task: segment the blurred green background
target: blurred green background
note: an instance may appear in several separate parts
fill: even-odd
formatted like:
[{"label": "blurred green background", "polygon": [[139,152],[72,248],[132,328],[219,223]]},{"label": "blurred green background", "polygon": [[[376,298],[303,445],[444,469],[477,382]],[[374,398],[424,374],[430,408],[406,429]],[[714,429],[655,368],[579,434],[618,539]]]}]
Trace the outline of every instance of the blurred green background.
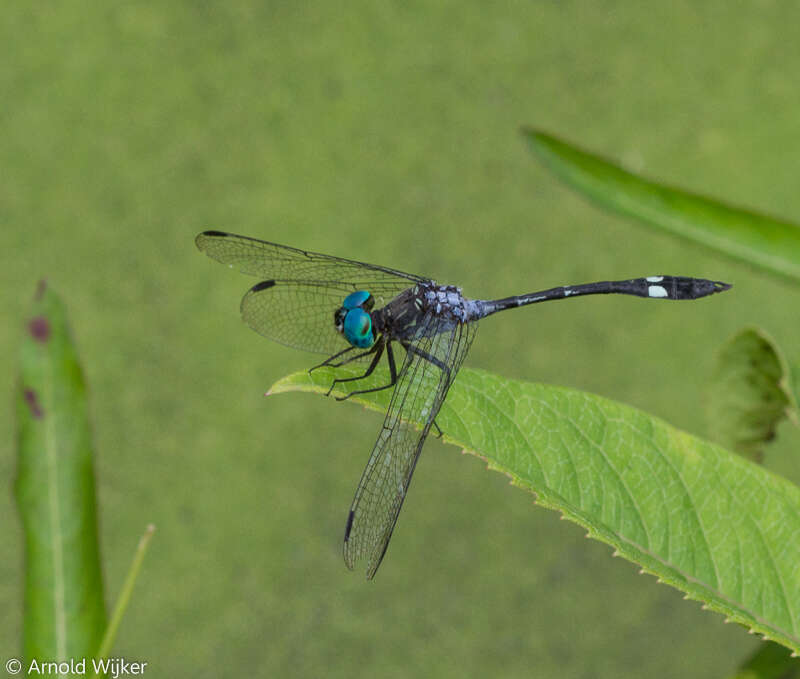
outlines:
[{"label": "blurred green background", "polygon": [[[564,188],[533,160],[517,128],[533,124],[616,159],[650,176],[791,218],[800,214],[797,174],[800,55],[795,34],[800,12],[792,2],[650,2],[420,3],[72,2],[7,5],[0,28],[0,147],[1,297],[0,366],[7,406],[0,420],[0,473],[8,490],[1,494],[0,655],[7,659],[21,648],[22,539],[10,492],[15,470],[11,400],[22,323],[38,278],[45,277],[65,299],[89,381],[107,598],[113,602],[145,524],[158,527],[114,654],[148,662],[147,676],[404,677],[723,677],[759,645],[756,640],[619,559],[479,463],[434,439],[428,442],[386,559],[374,583],[345,569],[340,549],[347,509],[381,422],[377,414],[310,395],[261,396],[275,379],[319,360],[266,341],[240,323],[237,303],[253,280],[209,261],[192,244],[197,231],[215,228],[391,266],[461,285],[472,296],[504,296],[562,284],[663,273],[705,276],[735,283],[732,293],[689,304],[656,304],[628,298],[587,298],[504,314],[483,322],[467,364],[509,376],[585,389],[646,409],[691,432],[705,434],[704,391],[716,347],[743,324],[761,324],[786,348],[795,342],[799,291],[738,263],[598,211]],[[766,464],[798,481],[790,455],[799,435],[785,427]]]}]

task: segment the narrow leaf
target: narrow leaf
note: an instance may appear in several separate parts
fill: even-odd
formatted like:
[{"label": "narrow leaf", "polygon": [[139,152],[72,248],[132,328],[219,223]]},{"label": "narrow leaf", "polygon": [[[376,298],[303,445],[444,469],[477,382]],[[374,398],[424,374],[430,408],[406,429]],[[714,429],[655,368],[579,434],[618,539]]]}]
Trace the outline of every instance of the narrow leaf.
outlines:
[{"label": "narrow leaf", "polygon": [[55,294],[41,284],[26,324],[20,359],[20,373],[16,397],[18,424],[18,465],[15,491],[25,537],[25,576],[23,653],[27,660],[58,661],[91,657],[97,649],[105,626],[105,614],[99,554],[92,454],[84,379],[67,325],[65,308]]},{"label": "narrow leaf", "polygon": [[615,164],[548,134],[531,128],[524,128],[523,132],[535,153],[543,163],[569,185],[585,194],[603,207],[634,217],[673,233],[774,273],[800,281],[800,227],[796,224],[749,210],[732,206],[720,201],[654,182],[627,171]]},{"label": "narrow leaf", "polygon": [[[509,380],[484,372],[462,369],[437,419],[446,440],[486,460],[490,468],[507,474],[515,484],[535,494],[539,504],[556,510],[587,529],[589,535],[612,546],[617,553],[714,610],[798,652],[800,648],[800,488],[733,453],[674,428],[655,417],[607,399],[573,390]],[[320,369],[310,375],[306,372],[289,375],[274,385],[269,394],[295,390],[325,393],[335,373]],[[385,409],[389,390],[350,398],[376,411]],[[360,389],[385,384],[388,378],[385,372],[359,382]],[[356,375],[359,371],[339,369],[338,376]]]},{"label": "narrow leaf", "polygon": [[759,328],[746,328],[727,341],[719,353],[709,392],[709,430],[713,440],[755,461],[761,461],[765,444],[774,439],[777,426],[796,405],[791,389],[791,376],[787,365],[774,342]]}]

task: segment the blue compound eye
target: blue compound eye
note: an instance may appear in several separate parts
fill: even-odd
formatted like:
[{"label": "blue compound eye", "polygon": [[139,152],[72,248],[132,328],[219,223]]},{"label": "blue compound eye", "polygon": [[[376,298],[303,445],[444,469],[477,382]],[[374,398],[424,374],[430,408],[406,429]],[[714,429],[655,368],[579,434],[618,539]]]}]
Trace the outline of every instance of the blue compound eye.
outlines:
[{"label": "blue compound eye", "polygon": [[361,308],[368,311],[371,310],[374,304],[374,300],[371,294],[367,291],[362,290],[351,293],[345,298],[342,304],[343,308],[348,310]]},{"label": "blue compound eye", "polygon": [[360,348],[369,348],[375,343],[375,337],[373,331],[371,318],[369,313],[360,308],[356,308],[348,311],[344,319],[343,328],[343,332],[344,336],[351,345]]}]

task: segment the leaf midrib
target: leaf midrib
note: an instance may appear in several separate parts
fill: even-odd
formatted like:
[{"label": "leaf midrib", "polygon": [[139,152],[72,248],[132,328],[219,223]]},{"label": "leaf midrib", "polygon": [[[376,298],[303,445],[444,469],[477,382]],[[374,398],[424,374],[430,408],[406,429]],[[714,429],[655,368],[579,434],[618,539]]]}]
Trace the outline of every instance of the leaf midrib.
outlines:
[{"label": "leaf midrib", "polygon": [[67,640],[67,626],[66,621],[63,542],[61,538],[61,519],[58,477],[58,464],[54,386],[54,371],[53,360],[51,356],[46,362],[47,374],[45,382],[48,396],[44,402],[50,406],[45,410],[45,442],[48,477],[47,481],[48,489],[51,531],[51,548],[53,556],[53,577],[54,581],[53,594],[54,620],[57,658],[59,661],[66,658]]}]

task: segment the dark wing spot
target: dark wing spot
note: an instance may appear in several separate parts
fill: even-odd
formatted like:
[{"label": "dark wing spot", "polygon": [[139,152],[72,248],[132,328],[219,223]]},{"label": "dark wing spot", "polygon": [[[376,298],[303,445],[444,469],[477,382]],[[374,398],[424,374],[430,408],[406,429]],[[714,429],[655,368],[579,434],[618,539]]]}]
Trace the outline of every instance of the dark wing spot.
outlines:
[{"label": "dark wing spot", "polygon": [[255,285],[251,288],[251,292],[255,293],[272,287],[276,284],[275,280],[267,280],[259,283]]},{"label": "dark wing spot", "polygon": [[49,339],[50,333],[50,324],[46,317],[40,316],[35,317],[29,322],[28,327],[31,336],[36,340],[43,343]]},{"label": "dark wing spot", "polygon": [[38,397],[35,391],[31,389],[24,389],[24,397],[33,417],[38,419],[42,418],[44,414],[38,400]]},{"label": "dark wing spot", "polygon": [[215,230],[209,230],[202,232],[201,236],[202,235],[213,237],[226,237],[230,235],[228,233]]},{"label": "dark wing spot", "polygon": [[354,518],[354,512],[352,509],[349,513],[346,525],[344,541],[348,542]]}]

